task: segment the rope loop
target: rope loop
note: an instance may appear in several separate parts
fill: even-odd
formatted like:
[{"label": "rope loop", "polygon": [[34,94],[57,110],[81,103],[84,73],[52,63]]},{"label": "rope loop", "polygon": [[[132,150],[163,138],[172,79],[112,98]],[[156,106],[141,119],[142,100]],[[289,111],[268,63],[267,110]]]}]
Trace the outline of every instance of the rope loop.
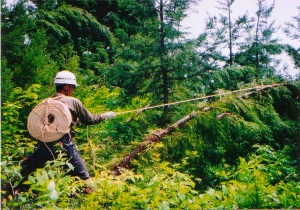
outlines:
[{"label": "rope loop", "polygon": [[72,121],[72,117],[70,111],[66,105],[60,101],[49,98],[44,100],[34,108],[31,112],[28,117],[27,126],[28,130],[32,137],[40,141],[45,142],[51,142],[55,141],[59,139],[64,135],[69,132],[71,123]]}]

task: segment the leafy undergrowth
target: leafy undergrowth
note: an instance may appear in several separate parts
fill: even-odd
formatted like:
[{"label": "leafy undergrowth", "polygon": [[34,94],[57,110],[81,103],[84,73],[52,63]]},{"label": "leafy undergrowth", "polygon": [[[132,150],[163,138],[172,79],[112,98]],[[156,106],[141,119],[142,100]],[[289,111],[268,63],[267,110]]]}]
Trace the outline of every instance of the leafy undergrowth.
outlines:
[{"label": "leafy undergrowth", "polygon": [[[190,104],[174,110],[171,122],[175,122],[198,107],[199,113],[193,120],[159,142],[150,146],[131,162],[133,168],[123,170],[119,176],[112,174],[110,170],[113,165],[138,146],[144,139],[146,132],[151,133],[158,127],[156,123],[162,113],[158,110],[153,110],[134,115],[119,115],[116,119],[88,127],[77,127],[75,140],[79,150],[93,178],[87,182],[82,181],[67,174],[72,168],[63,155],[30,175],[26,183],[30,190],[14,196],[12,188],[22,179],[20,172],[20,159],[32,152],[35,143],[27,132],[25,123],[29,112],[39,101],[40,86],[34,85],[26,90],[18,88],[11,93],[10,100],[4,103],[2,107],[1,174],[1,209],[168,209],[261,208],[300,208],[300,185],[296,159],[298,157],[296,136],[299,123],[297,116],[299,105],[297,98],[299,84],[289,87],[282,87],[245,97],[229,96],[210,101],[199,103],[197,107]],[[122,109],[119,103],[119,89],[111,91],[104,87],[93,94],[89,94],[89,88],[84,89],[89,97],[83,98],[88,108],[95,112]],[[128,110],[146,106],[147,100],[137,96],[129,103],[123,109]],[[97,102],[94,98],[110,99]],[[92,194],[86,191],[93,188]]]},{"label": "leafy undergrowth", "polygon": [[[30,176],[26,183],[30,186],[29,192],[24,192],[17,196],[9,195],[2,188],[2,209],[85,209],[89,208],[98,209],[179,209],[252,208],[300,208],[300,184],[296,169],[294,167],[294,162],[285,156],[288,148],[275,152],[270,146],[260,146],[256,145],[254,153],[245,158],[240,158],[236,167],[224,166],[222,170],[216,171],[217,175],[223,180],[220,185],[201,193],[195,190],[195,180],[190,176],[180,172],[173,168],[170,163],[156,159],[154,164],[145,170],[143,175],[129,170],[123,170],[121,174],[117,176],[112,174],[107,170],[102,171],[88,181],[81,181],[65,174],[72,169],[70,165],[66,170],[66,160],[61,156],[55,161],[50,162],[42,169],[38,170]],[[2,162],[2,180],[7,181],[16,175],[15,166]],[[87,188],[93,188],[93,193],[86,193]]]}]

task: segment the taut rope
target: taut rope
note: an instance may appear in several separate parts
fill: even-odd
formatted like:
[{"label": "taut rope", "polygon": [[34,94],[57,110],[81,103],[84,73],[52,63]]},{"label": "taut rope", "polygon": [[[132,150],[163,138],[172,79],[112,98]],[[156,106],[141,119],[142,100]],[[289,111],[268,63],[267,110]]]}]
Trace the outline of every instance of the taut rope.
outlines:
[{"label": "taut rope", "polygon": [[259,90],[263,89],[276,87],[279,86],[283,86],[287,84],[285,83],[281,83],[279,84],[265,85],[257,86],[249,88],[242,89],[215,94],[201,97],[197,98],[195,98],[179,101],[169,103],[165,104],[156,105],[138,109],[130,110],[122,112],[118,112],[115,114],[119,115],[135,112],[158,108],[162,107],[175,105],[179,104],[184,103],[201,100],[219,96],[227,95],[236,93],[248,91],[253,90]]}]

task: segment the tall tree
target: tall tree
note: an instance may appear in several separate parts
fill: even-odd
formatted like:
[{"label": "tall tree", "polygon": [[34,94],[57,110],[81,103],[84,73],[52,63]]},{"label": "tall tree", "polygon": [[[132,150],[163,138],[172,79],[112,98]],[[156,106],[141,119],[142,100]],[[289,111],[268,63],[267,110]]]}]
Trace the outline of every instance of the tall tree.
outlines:
[{"label": "tall tree", "polygon": [[[46,49],[48,39],[44,30],[37,27],[35,21],[37,8],[29,2],[25,1],[19,1],[14,7],[9,9],[4,15],[3,19],[2,30],[3,35],[2,37],[2,59],[5,59],[7,66],[13,74],[12,81],[16,86],[25,87],[35,82],[39,81],[44,83],[45,80],[40,81],[37,75],[43,74],[53,68],[54,64],[49,58],[49,55]],[[48,66],[48,70],[44,69]]]},{"label": "tall tree", "polygon": [[60,39],[66,38],[71,39],[74,44],[75,49],[79,55],[86,51],[91,50],[93,42],[98,41],[103,43],[105,47],[110,45],[111,34],[108,28],[102,24],[100,24],[94,16],[86,11],[80,8],[76,8],[68,5],[63,5],[53,10],[48,11],[44,10],[40,10],[38,14],[38,18],[37,22],[44,26],[56,36],[61,36]]},{"label": "tall tree", "polygon": [[244,42],[243,37],[243,30],[249,23],[249,19],[247,14],[240,16],[235,19],[233,19],[232,15],[234,11],[232,11],[232,7],[235,1],[233,0],[225,0],[221,1],[218,1],[219,5],[218,8],[220,12],[218,15],[209,15],[206,21],[205,30],[203,34],[200,34],[197,40],[198,44],[197,48],[199,53],[199,58],[201,62],[205,64],[206,68],[215,70],[227,65],[231,66],[234,62],[234,58],[237,52],[239,46],[241,42]]},{"label": "tall tree", "polygon": [[274,25],[275,21],[270,22],[270,18],[274,8],[274,1],[269,7],[266,3],[266,0],[257,0],[257,4],[258,8],[256,12],[256,17],[251,19],[251,22],[246,26],[245,30],[249,36],[244,44],[239,49],[240,53],[235,58],[236,63],[243,65],[248,65],[256,68],[257,76],[261,78],[268,76],[272,76],[275,74],[275,70],[278,65],[280,61],[272,58],[273,55],[278,55],[282,53],[281,47],[277,39],[273,37],[277,29]]},{"label": "tall tree", "polygon": [[[172,76],[178,72],[175,60],[184,45],[179,41],[183,34],[180,30],[181,22],[186,16],[187,11],[194,2],[190,0],[191,1],[181,0],[159,0],[157,3],[157,9],[159,17],[159,53],[160,63],[159,76],[161,77],[162,87],[163,103],[166,104],[169,102],[170,89],[172,88]],[[168,107],[166,105],[163,110],[167,111]],[[174,66],[173,61],[175,64]]]},{"label": "tall tree", "polygon": [[[70,64],[74,66],[75,62],[80,62],[83,67],[86,61],[85,56],[87,52],[93,54],[95,60],[94,63],[99,62],[109,62],[107,48],[111,46],[111,34],[108,28],[98,22],[94,16],[82,9],[59,3],[55,1],[36,1],[37,4],[24,0],[18,1],[16,5],[2,14],[3,20],[2,28],[3,34],[2,39],[3,59],[6,59],[7,66],[11,71],[13,75],[12,80],[17,86],[24,87],[35,82],[40,82],[49,84],[54,73],[59,69],[66,68],[70,68]],[[83,59],[78,59],[79,55]]]},{"label": "tall tree", "polygon": [[[292,17],[292,21],[288,22],[287,23],[285,29],[284,27],[284,31],[288,37],[289,37],[293,40],[298,41],[300,41],[300,7],[298,7],[298,15]],[[300,48],[297,49],[289,44],[287,44],[284,49],[287,51],[287,52],[292,58],[296,67],[299,68],[300,68]],[[298,74],[298,78],[300,75],[300,74]]]},{"label": "tall tree", "polygon": [[[225,11],[227,13],[228,23],[227,21],[228,29],[228,39],[229,55],[229,59],[228,64],[231,65],[233,64],[233,57],[232,46],[233,42],[232,37],[233,39],[232,23],[231,12],[232,14],[231,7],[235,0],[226,0],[225,2],[219,1],[217,2],[221,5],[220,9]],[[225,20],[225,17],[224,18]]]},{"label": "tall tree", "polygon": [[[180,31],[181,27],[181,23],[193,1],[184,1],[180,0],[172,1],[142,1],[138,4],[135,0],[129,5],[130,0],[127,0],[124,6],[128,10],[134,8],[130,14],[136,18],[137,22],[135,26],[138,30],[134,34],[134,29],[124,27],[126,23],[115,30],[115,35],[121,41],[116,48],[115,62],[112,68],[110,79],[114,79],[115,84],[123,86],[125,85],[132,90],[131,93],[151,93],[153,97],[152,103],[168,103],[170,99],[170,95],[173,91],[178,81],[186,79],[183,75],[186,75],[192,66],[191,61],[192,53],[189,45],[185,45],[183,38],[183,33]],[[116,21],[121,22],[122,20],[120,15],[110,14],[110,17],[114,17]],[[165,106],[165,111],[168,109]]]}]

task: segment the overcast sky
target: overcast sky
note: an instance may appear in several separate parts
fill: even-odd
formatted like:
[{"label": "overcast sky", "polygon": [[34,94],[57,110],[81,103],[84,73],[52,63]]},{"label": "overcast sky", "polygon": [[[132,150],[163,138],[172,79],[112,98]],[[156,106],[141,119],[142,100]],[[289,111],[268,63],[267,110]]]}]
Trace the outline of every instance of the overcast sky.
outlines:
[{"label": "overcast sky", "polygon": [[[211,15],[217,15],[221,12],[215,7],[219,6],[218,0],[199,0],[198,5],[193,7],[189,13],[189,15],[182,24],[186,27],[190,27],[186,31],[190,33],[189,38],[195,38],[202,32],[203,32],[205,20],[208,16],[207,12]],[[275,0],[275,5],[274,9],[272,13],[271,20],[275,20],[275,26],[284,26],[285,21],[291,21],[293,16],[297,16],[298,12],[297,7],[300,7],[300,0]],[[232,6],[232,12],[233,18],[246,14],[247,10],[250,17],[255,17],[255,13],[258,8],[257,4],[257,0],[235,0]],[[266,0],[266,3],[269,7],[273,2],[273,0]],[[225,0],[219,0],[223,2]]]}]

